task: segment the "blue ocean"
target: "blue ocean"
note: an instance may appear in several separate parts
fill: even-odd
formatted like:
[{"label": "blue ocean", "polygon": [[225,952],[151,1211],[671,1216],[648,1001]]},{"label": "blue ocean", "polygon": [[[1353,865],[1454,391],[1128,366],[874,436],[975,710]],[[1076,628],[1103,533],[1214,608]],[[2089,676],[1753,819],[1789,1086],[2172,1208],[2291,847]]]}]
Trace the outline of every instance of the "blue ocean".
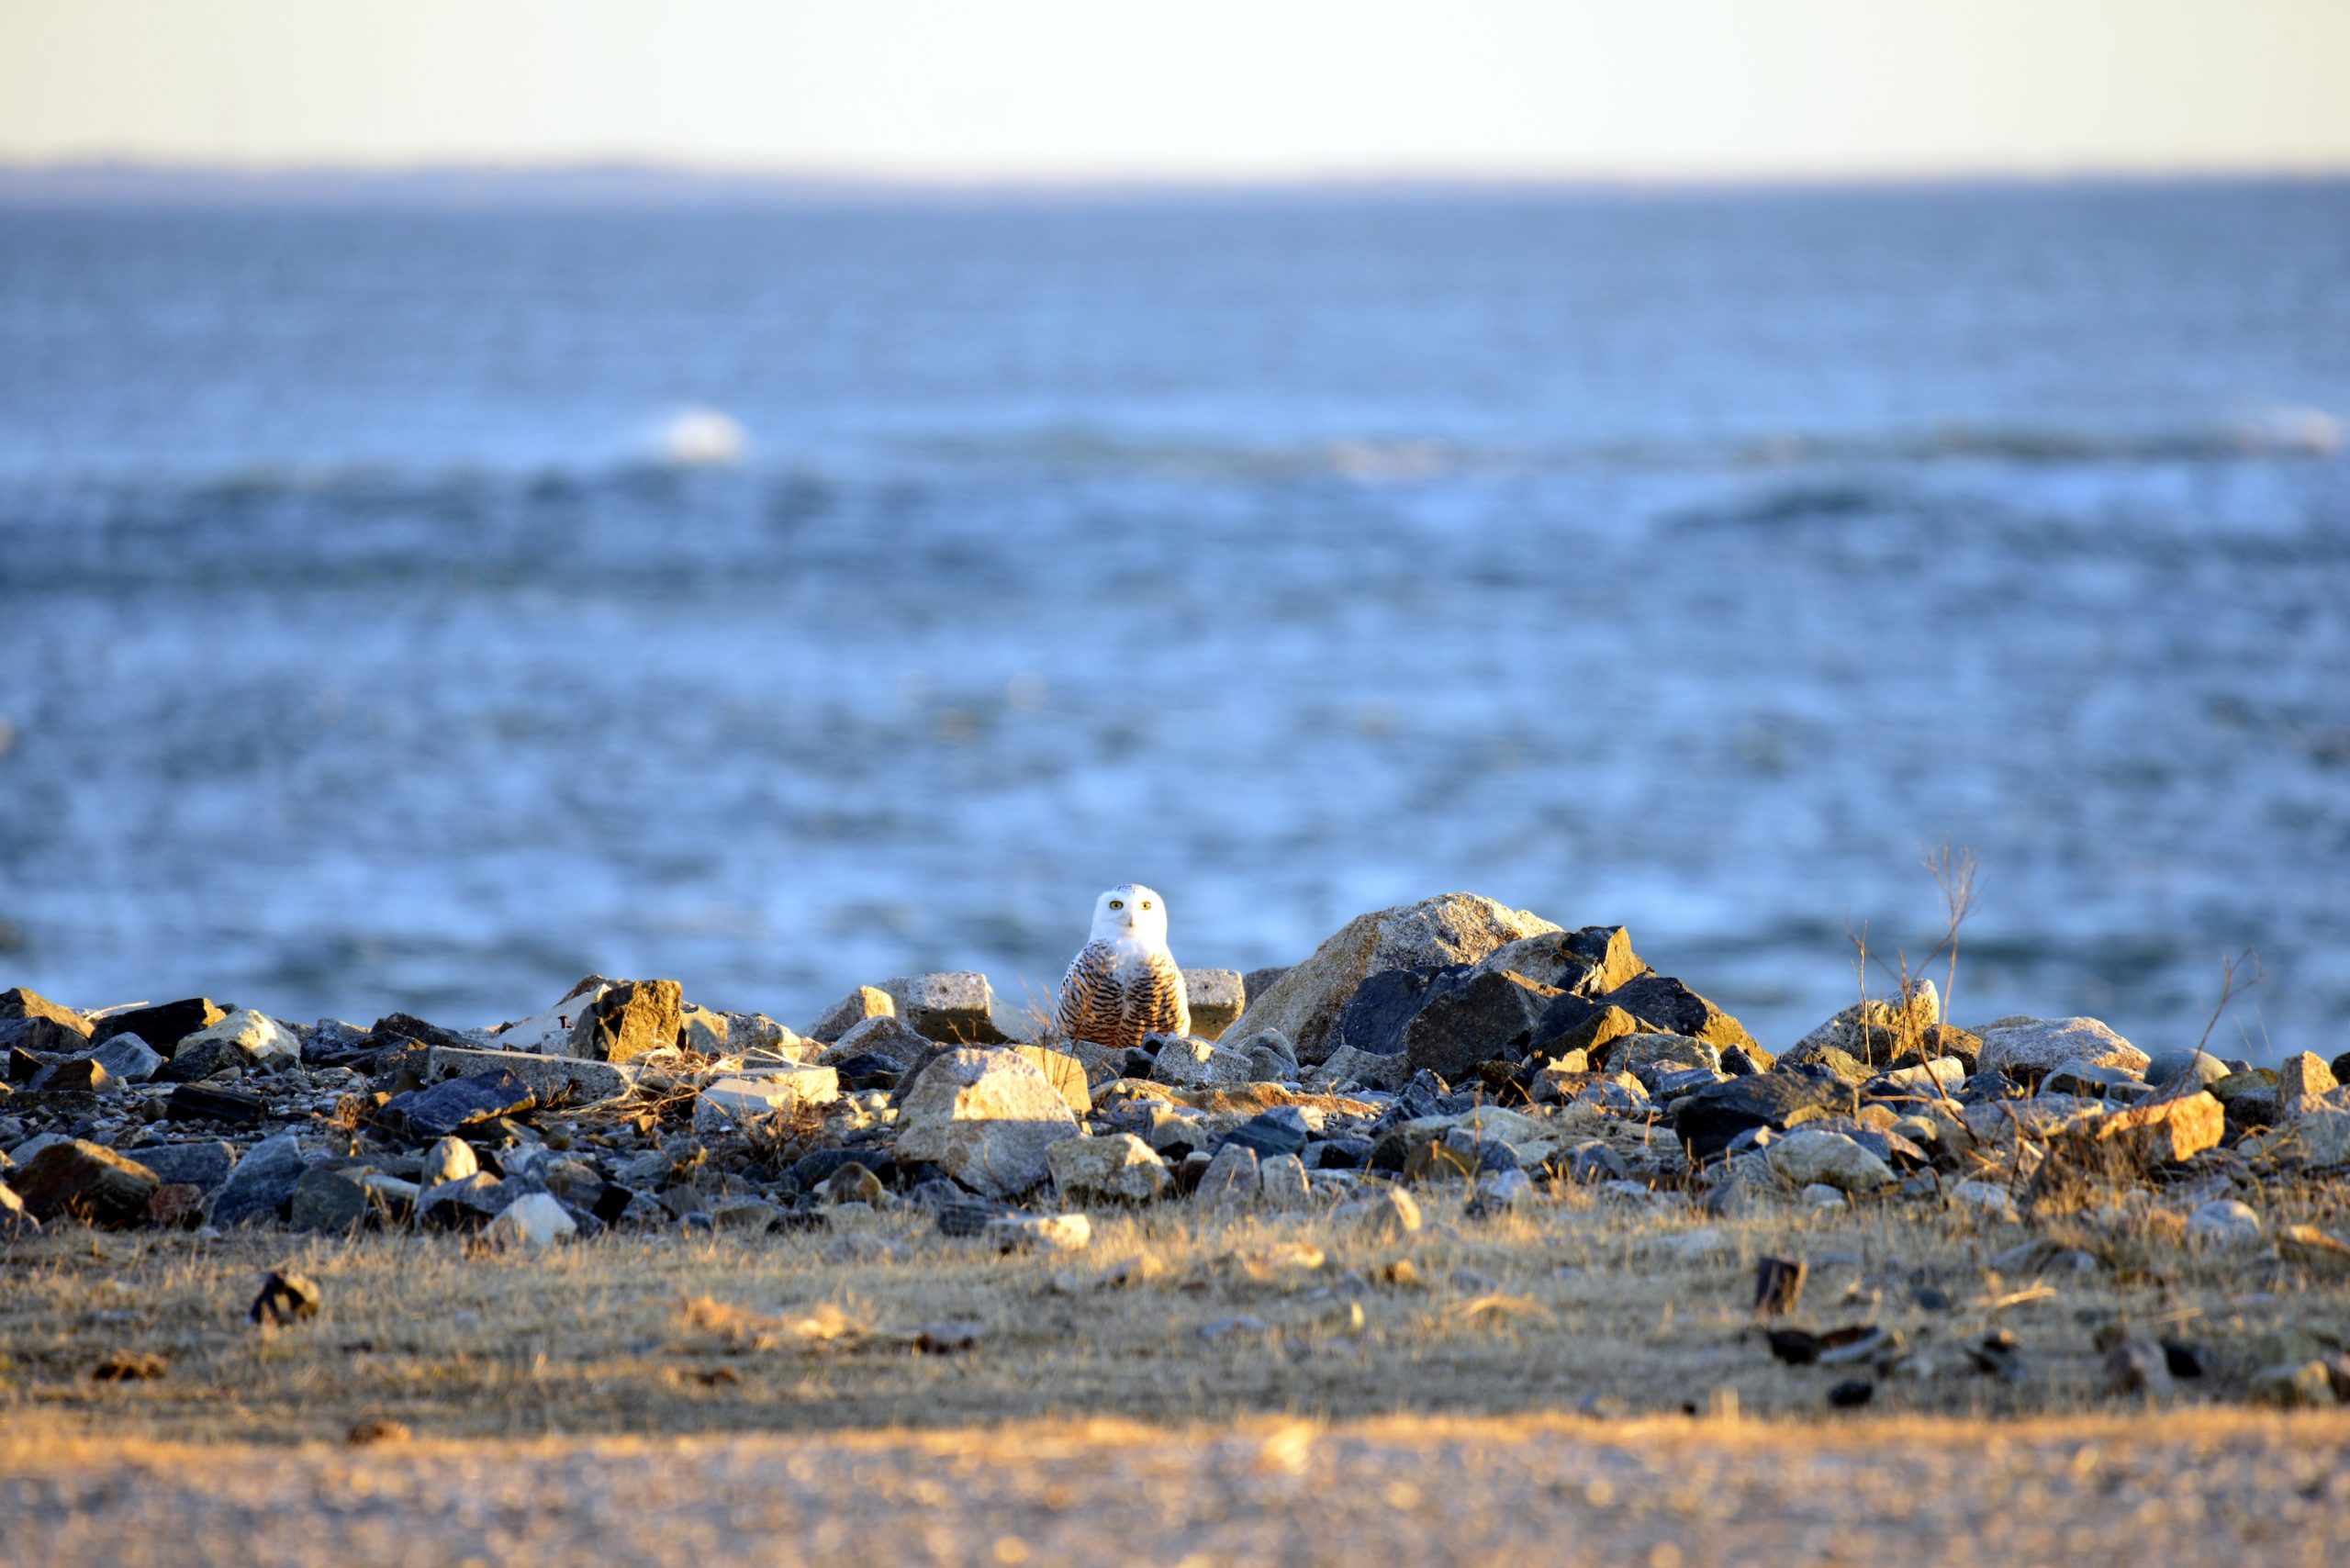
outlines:
[{"label": "blue ocean", "polygon": [[692,999],[802,1024],[852,984],[932,968],[985,969],[1014,1006],[1047,993],[1111,882],[1159,888],[1185,964],[1245,968],[1294,961],[1353,913],[1456,888],[1569,924],[1628,924],[1638,948],[1782,1047],[1856,994],[1853,938],[1921,960],[1942,926],[1923,855],[1946,841],[1980,857],[1980,903],[1962,932],[1953,1014],[2097,1014],[2147,1049],[2193,1043],[2219,998],[2222,956],[2255,948],[2263,971],[2214,1033],[2227,1055],[2343,1050],[2350,1011],[2350,183],[2303,182],[1653,191],[1308,191],[959,196],[913,193],[643,204],[272,200],[0,205],[0,978],[84,1007],[203,992],[297,1019],[410,1011],[460,1027],[535,1011],[586,972],[679,978]]}]

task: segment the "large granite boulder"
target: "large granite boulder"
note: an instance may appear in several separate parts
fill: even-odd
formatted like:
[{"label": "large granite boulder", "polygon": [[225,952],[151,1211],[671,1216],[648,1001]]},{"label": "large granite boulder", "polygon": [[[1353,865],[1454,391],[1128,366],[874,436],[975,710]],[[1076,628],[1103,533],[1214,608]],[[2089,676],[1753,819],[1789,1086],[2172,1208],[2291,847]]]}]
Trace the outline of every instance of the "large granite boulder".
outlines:
[{"label": "large granite boulder", "polygon": [[1032,1190],[1050,1176],[1048,1152],[1053,1143],[1080,1136],[1080,1126],[1062,1095],[1035,1065],[1011,1050],[963,1047],[947,1051],[928,1064],[900,1107],[897,1159],[935,1163],[961,1183],[991,1197],[1013,1198]]},{"label": "large granite boulder", "polygon": [[1264,1029],[1278,1029],[1292,1042],[1302,1065],[1320,1064],[1339,1043],[1337,1026],[1348,1003],[1366,978],[1382,971],[1477,963],[1503,946],[1561,928],[1534,915],[1474,893],[1455,892],[1359,916],[1322,944],[1312,956],[1271,981],[1262,993],[1250,992],[1248,1008],[1225,1032],[1237,1039]]}]

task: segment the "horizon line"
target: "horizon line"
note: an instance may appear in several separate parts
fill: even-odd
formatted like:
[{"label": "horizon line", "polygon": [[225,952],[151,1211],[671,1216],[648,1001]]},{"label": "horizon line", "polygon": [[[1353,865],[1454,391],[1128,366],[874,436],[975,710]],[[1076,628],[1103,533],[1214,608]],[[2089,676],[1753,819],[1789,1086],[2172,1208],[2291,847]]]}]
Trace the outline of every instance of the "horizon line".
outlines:
[{"label": "horizon line", "polygon": [[274,196],[310,199],[388,195],[459,199],[495,188],[509,196],[532,188],[541,199],[725,196],[1009,199],[1152,196],[1732,193],[1814,190],[1887,190],[2008,186],[2326,184],[2350,180],[2350,161],[2244,164],[1921,165],[1916,168],[1556,168],[1387,167],[1235,171],[953,171],[699,162],[630,156],[522,162],[443,160],[244,163],[121,157],[21,160],[0,151],[0,204],[30,198],[140,201]]}]

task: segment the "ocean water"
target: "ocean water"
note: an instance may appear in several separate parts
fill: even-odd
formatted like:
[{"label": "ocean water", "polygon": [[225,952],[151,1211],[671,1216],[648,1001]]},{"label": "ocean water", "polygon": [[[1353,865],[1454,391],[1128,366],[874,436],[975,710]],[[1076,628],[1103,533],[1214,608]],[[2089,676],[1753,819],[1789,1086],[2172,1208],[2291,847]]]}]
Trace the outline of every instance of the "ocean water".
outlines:
[{"label": "ocean water", "polygon": [[585,972],[676,975],[695,999],[802,1023],[851,984],[930,968],[981,968],[1015,1003],[1049,991],[1102,885],[1136,879],[1163,890],[1183,962],[1247,967],[1294,960],[1354,913],[1449,889],[1475,889],[1565,924],[1628,923],[1639,948],[1782,1045],[1855,994],[1852,936],[1922,958],[1941,922],[1921,852],[1946,840],[1980,857],[1982,889],[1957,967],[1956,1015],[2096,1014],[2149,1048],[2193,1042],[2219,993],[2221,955],[2255,947],[2266,973],[2217,1031],[2235,1053],[2350,1049],[2350,184],[1752,192],[1200,195],[1052,201],[815,200],[710,210],[0,208],[0,977],[85,1006],[204,991],[297,1018],[409,1010],[464,1025],[532,1011]]}]

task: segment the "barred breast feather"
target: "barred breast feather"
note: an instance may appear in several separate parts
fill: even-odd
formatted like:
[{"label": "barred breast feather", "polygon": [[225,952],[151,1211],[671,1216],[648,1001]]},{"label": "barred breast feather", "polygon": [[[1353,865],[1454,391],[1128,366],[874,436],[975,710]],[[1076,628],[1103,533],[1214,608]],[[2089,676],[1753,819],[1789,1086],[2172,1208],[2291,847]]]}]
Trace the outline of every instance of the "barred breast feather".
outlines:
[{"label": "barred breast feather", "polygon": [[1056,1022],[1062,1034],[1117,1049],[1139,1046],[1147,1033],[1188,1034],[1190,1021],[1182,975],[1167,951],[1122,951],[1110,944],[1095,940],[1080,951],[1068,971],[1058,993]]}]

